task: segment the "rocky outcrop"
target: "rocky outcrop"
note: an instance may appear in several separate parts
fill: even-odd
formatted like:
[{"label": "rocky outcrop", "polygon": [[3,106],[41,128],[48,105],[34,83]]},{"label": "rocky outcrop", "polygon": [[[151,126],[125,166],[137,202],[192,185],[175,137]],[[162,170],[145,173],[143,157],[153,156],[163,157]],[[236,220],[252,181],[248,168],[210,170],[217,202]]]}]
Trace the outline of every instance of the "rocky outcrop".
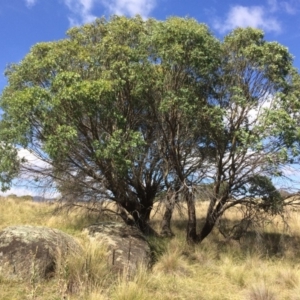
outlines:
[{"label": "rocky outcrop", "polygon": [[151,260],[151,253],[149,245],[145,238],[138,228],[120,223],[110,222],[106,222],[95,225],[91,225],[84,230],[89,236],[91,240],[107,246],[108,248],[108,263],[114,272],[125,272],[128,274],[133,275],[136,271],[137,267],[141,264],[149,267]]},{"label": "rocky outcrop", "polygon": [[82,251],[80,245],[70,236],[58,230],[44,227],[24,226],[12,226],[0,231],[0,276],[7,279],[20,280],[34,280],[38,281],[42,279],[48,279],[55,275],[55,273],[63,262],[67,254],[75,253],[79,253]]}]

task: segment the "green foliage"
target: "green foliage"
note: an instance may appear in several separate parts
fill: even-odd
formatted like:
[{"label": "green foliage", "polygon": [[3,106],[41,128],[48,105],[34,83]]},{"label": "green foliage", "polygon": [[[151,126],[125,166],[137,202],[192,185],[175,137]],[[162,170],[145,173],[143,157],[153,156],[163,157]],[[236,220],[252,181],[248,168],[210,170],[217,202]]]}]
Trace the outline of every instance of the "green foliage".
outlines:
[{"label": "green foliage", "polygon": [[[268,193],[271,184],[252,181],[260,171],[270,176],[280,173],[280,167],[298,155],[300,133],[298,123],[300,76],[293,67],[291,55],[285,47],[275,42],[266,42],[262,31],[251,28],[238,28],[230,33],[221,41],[214,37],[206,25],[200,24],[193,19],[172,17],[164,21],[149,19],[145,21],[140,17],[130,18],[114,16],[109,19],[98,19],[93,23],[69,29],[67,38],[59,41],[35,44],[19,64],[12,64],[6,71],[8,83],[0,98],[0,106],[4,113],[0,122],[0,179],[2,190],[8,189],[23,163],[17,155],[17,148],[23,147],[45,160],[50,168],[45,171],[27,165],[27,172],[52,180],[60,191],[77,195],[68,199],[98,200],[108,198],[119,203],[136,221],[147,222],[156,195],[178,184],[184,186],[201,183],[206,178],[213,185],[209,218],[215,220],[223,213],[230,198],[240,192],[240,186],[246,184],[251,185],[254,192],[262,189]],[[271,202],[277,201],[273,194]]]},{"label": "green foliage", "polygon": [[19,162],[17,160],[17,149],[11,145],[2,143],[0,141],[0,171],[1,169],[0,175],[1,191],[3,192],[7,190],[11,187],[12,181],[17,175],[18,173]]},{"label": "green foliage", "polygon": [[264,210],[268,211],[269,210],[273,213],[275,214],[281,211],[282,211],[283,206],[282,197],[279,192],[274,186],[269,178],[265,176],[260,175],[256,175],[252,177],[248,180],[249,186],[248,192],[251,196],[256,197],[260,197],[263,201],[264,203],[260,205],[262,206]]}]

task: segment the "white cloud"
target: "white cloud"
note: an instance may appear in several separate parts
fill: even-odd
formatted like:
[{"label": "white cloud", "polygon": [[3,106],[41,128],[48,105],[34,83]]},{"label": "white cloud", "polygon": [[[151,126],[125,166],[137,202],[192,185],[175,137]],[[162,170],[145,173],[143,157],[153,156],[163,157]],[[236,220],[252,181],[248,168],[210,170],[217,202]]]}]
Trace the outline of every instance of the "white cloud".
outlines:
[{"label": "white cloud", "polygon": [[274,105],[275,98],[270,95],[266,95],[264,98],[260,99],[260,100],[257,106],[249,110],[248,115],[248,120],[249,124],[257,124],[261,115],[263,114],[265,110],[270,109],[271,109],[272,105]]},{"label": "white cloud", "polygon": [[96,16],[92,14],[92,10],[94,6],[97,2],[100,3],[102,2],[98,0],[64,0],[65,5],[66,5],[71,12],[73,17],[69,17],[70,25],[72,26],[79,25],[83,23],[89,23],[95,20]]},{"label": "white cloud", "polygon": [[280,10],[289,14],[296,14],[298,10],[299,5],[299,1],[296,0],[286,1],[268,0],[268,9],[272,12],[276,12]]},{"label": "white cloud", "polygon": [[224,33],[228,31],[232,30],[237,27],[251,27],[263,29],[267,32],[271,32],[272,31],[278,33],[282,30],[279,22],[274,18],[268,15],[267,11],[263,7],[259,6],[253,6],[249,7],[241,6],[233,6],[230,10],[224,22],[216,21],[214,26],[219,32]]},{"label": "white cloud", "polygon": [[52,173],[52,166],[48,162],[46,156],[45,158],[43,153],[39,154],[35,153],[26,149],[18,149],[18,155],[20,159],[24,158],[25,162],[21,166],[18,176],[18,180],[22,181],[22,184],[26,184],[37,189],[43,189],[48,188],[52,185],[49,180],[51,178],[47,176]]},{"label": "white cloud", "polygon": [[36,169],[43,169],[47,168],[48,169],[52,167],[44,160],[43,160],[34,153],[29,151],[29,150],[23,148],[19,150],[18,151],[18,155],[20,159],[24,158],[26,161],[24,165],[26,167],[30,167]]},{"label": "white cloud", "polygon": [[[63,0],[65,4],[71,12],[71,16],[69,16],[69,21],[71,26],[74,26],[94,21],[97,16],[93,14],[93,11],[96,6],[102,5],[110,14],[123,15],[133,16],[137,14],[141,15],[143,18],[147,18],[156,5],[156,0]],[[35,0],[26,0],[29,1],[37,1]]]},{"label": "white cloud", "polygon": [[25,2],[27,7],[31,7],[36,4],[37,0],[25,0]]},{"label": "white cloud", "polygon": [[[23,157],[26,161],[22,166],[18,178],[14,179],[11,189],[6,192],[0,192],[0,196],[5,196],[13,194],[20,196],[28,195],[35,196],[40,196],[46,198],[52,198],[60,196],[53,185],[47,184],[47,179],[44,178],[42,174],[43,173],[51,172],[51,164],[47,163],[47,159],[43,159],[33,152],[23,148],[19,148],[18,151],[18,156],[21,160]],[[38,173],[34,173],[37,171]],[[40,175],[38,174],[40,171]]]},{"label": "white cloud", "polygon": [[142,16],[143,18],[147,18],[152,10],[153,10],[156,4],[156,0],[114,0],[110,1],[106,0],[103,0],[102,3],[109,9],[110,13],[120,15],[126,15],[133,16],[138,14]]},{"label": "white cloud", "polygon": [[287,1],[284,1],[280,3],[282,8],[287,12],[287,13],[292,15],[297,13],[297,11],[296,7],[291,4],[291,3]]}]

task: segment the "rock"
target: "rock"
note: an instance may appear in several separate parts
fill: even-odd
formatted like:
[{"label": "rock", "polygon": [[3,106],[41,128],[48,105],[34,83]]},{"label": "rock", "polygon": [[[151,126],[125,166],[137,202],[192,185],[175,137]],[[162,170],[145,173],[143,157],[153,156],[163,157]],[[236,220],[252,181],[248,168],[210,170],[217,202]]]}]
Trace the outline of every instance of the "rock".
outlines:
[{"label": "rock", "polygon": [[113,271],[118,272],[127,272],[127,274],[132,275],[136,272],[138,265],[142,264],[147,267],[150,265],[151,259],[151,255],[150,246],[141,232],[138,228],[121,223],[109,222],[105,222],[98,224],[89,226],[84,230],[89,236],[92,241],[101,243],[108,247],[108,263],[112,268]]},{"label": "rock", "polygon": [[53,277],[59,268],[67,254],[76,253],[80,253],[82,250],[80,245],[70,236],[56,229],[43,227],[27,226],[12,226],[0,231],[0,276],[6,279],[21,280],[32,280],[39,281],[42,279],[47,279]]}]

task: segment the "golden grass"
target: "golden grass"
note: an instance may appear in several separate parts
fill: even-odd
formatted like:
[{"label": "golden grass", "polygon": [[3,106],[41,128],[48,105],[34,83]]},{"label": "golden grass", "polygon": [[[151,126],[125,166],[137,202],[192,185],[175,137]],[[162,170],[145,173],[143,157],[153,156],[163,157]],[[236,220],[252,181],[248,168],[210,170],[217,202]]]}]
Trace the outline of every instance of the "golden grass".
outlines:
[{"label": "golden grass", "polygon": [[[258,234],[254,233],[238,242],[234,241],[225,241],[216,229],[203,243],[194,247],[188,246],[185,242],[185,222],[179,212],[175,212],[172,228],[176,236],[172,239],[163,239],[154,238],[150,239],[156,259],[151,271],[141,267],[133,278],[122,276],[118,277],[110,273],[105,257],[106,249],[90,242],[81,234],[82,228],[97,221],[98,216],[94,214],[87,215],[83,209],[69,213],[61,212],[53,215],[54,205],[43,203],[34,203],[28,200],[14,198],[8,199],[1,198],[0,203],[0,230],[10,225],[23,224],[46,226],[57,228],[75,236],[84,247],[84,255],[80,257],[70,257],[59,271],[57,277],[49,281],[39,283],[35,285],[31,283],[16,283],[0,278],[0,300],[36,299],[45,300],[66,299],[73,300],[77,299],[90,300],[102,299],[125,300],[143,300],[154,299],[158,300],[179,299],[215,300],[219,299],[238,300],[278,300],[285,299],[300,300],[300,215],[292,210],[286,217],[289,224],[288,231],[279,219],[275,219],[273,223],[266,225],[263,231]],[[199,220],[204,217],[207,204],[202,202],[196,207]],[[153,226],[159,229],[162,209],[159,209],[152,219]],[[236,210],[229,211],[226,217],[232,221],[238,218],[240,213]]]},{"label": "golden grass", "polygon": [[256,284],[252,285],[247,294],[249,300],[274,300],[278,299],[276,295],[272,290],[271,288],[267,286],[264,282],[263,282]]}]

